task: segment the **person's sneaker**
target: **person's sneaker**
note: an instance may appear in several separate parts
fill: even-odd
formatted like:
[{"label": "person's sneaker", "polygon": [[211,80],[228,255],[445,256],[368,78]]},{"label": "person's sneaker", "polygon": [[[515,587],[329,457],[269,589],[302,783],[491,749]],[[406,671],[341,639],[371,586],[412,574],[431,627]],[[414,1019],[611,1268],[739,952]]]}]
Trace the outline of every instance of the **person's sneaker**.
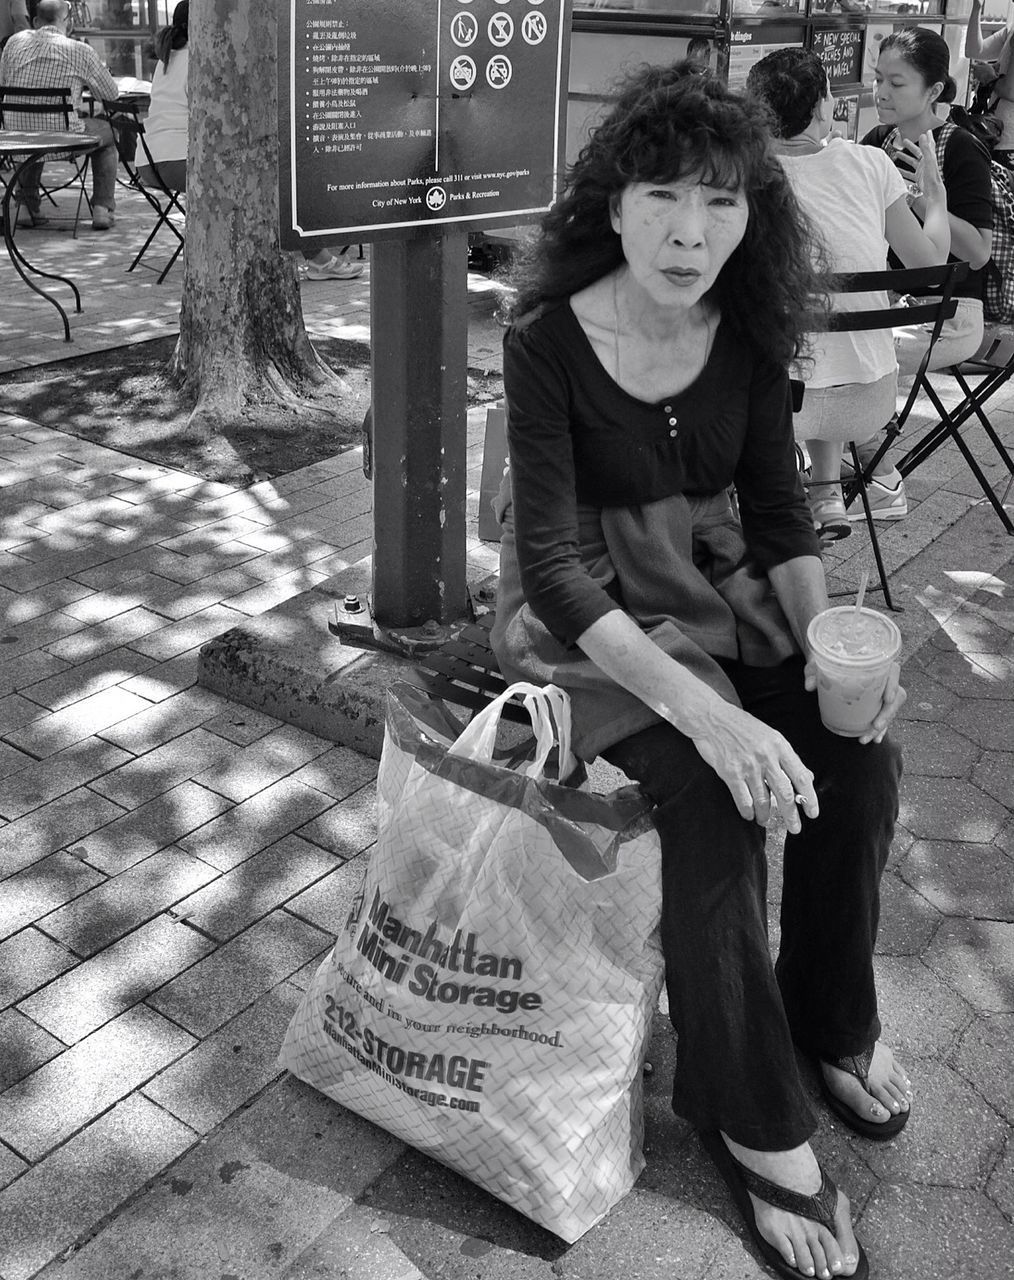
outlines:
[{"label": "person's sneaker", "polygon": [[23,203],[18,210],[16,224],[17,228],[37,228],[47,226],[50,218],[39,210],[33,210]]},{"label": "person's sneaker", "polygon": [[809,500],[814,526],[822,542],[833,542],[847,537],[852,534],[842,495],[833,493],[816,496],[810,491]]},{"label": "person's sneaker", "polygon": [[328,262],[323,264],[318,264],[311,261],[306,264],[306,278],[310,280],[351,280],[357,278],[363,273],[364,267],[362,263],[349,260],[342,256],[332,256]]},{"label": "person's sneaker", "polygon": [[[894,483],[885,483],[882,479],[872,478],[867,486],[867,493],[871,514],[876,520],[900,520],[908,514],[908,505],[903,480],[895,471],[897,478]],[[861,495],[857,494],[847,508],[849,521],[864,521],[865,515]]]},{"label": "person's sneaker", "polygon": [[92,228],[95,230],[107,230],[112,228],[116,222],[112,211],[100,205],[92,205]]}]

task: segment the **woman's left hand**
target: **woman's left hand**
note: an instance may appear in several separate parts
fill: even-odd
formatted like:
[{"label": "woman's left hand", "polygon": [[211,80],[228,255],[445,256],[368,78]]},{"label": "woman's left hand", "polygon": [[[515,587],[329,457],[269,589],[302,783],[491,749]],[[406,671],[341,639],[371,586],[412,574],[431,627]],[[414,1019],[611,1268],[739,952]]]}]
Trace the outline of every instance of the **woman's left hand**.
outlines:
[{"label": "woman's left hand", "polygon": [[[881,742],[890,724],[897,715],[907,699],[907,693],[900,683],[900,663],[892,662],[880,710],[868,729],[858,739],[860,743]],[[807,691],[814,692],[817,686],[817,672],[813,658],[808,658],[804,668],[804,684]]]}]

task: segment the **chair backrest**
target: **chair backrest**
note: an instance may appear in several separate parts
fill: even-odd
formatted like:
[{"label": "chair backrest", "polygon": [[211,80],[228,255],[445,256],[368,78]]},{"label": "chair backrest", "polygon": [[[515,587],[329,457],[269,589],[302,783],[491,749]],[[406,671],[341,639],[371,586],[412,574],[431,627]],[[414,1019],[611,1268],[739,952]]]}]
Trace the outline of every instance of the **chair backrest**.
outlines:
[{"label": "chair backrest", "polygon": [[39,132],[58,130],[69,132],[74,108],[70,88],[29,88],[10,85],[0,85],[0,128]]},{"label": "chair backrest", "polygon": [[[119,144],[121,135],[133,135],[139,143],[145,158],[143,164],[154,174],[154,181],[142,180],[137,170],[136,160],[131,163],[125,162],[132,179],[143,186],[153,187],[167,196],[178,194],[165,184],[157,164],[150,151],[141,115],[143,107],[135,101],[108,100],[103,102],[103,111],[117,137]],[[124,159],[124,146],[119,146],[121,158]]]},{"label": "chair backrest", "polygon": [[830,311],[823,331],[838,332],[890,329],[917,324],[932,325],[928,341],[903,409],[898,414],[899,423],[904,423],[918,394],[945,321],[953,317],[958,308],[953,289],[967,277],[969,267],[967,262],[951,262],[939,266],[857,273],[827,279],[828,291],[836,293],[887,292],[903,296],[916,292],[933,295],[913,299],[910,304],[869,310]]}]

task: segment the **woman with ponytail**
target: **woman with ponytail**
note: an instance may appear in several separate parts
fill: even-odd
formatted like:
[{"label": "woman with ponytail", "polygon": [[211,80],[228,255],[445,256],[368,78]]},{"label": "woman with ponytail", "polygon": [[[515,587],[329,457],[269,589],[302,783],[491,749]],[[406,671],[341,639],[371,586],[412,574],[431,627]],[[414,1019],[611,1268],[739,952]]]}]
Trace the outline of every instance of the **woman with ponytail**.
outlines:
[{"label": "woman with ponytail", "polygon": [[188,18],[189,0],[180,0],[173,12],[172,22],[157,33],[154,44],[155,54],[158,61],[152,80],[151,103],[145,125],[145,135],[149,150],[157,168],[157,174],[148,164],[139,168],[142,181],[154,186],[164,185],[174,191],[185,190],[188,129]]}]

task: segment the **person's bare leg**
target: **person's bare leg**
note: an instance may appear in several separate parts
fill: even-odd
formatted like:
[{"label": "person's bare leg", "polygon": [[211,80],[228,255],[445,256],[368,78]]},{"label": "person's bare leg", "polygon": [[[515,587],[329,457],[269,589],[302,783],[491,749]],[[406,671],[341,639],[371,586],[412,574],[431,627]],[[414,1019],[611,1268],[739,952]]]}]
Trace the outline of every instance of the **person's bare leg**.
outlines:
[{"label": "person's bare leg", "polygon": [[[850,1202],[847,1196],[839,1189],[836,1213],[836,1231],[834,1235],[816,1222],[775,1207],[750,1193],[758,1230],[771,1245],[778,1250],[788,1265],[796,1268],[802,1276],[815,1277],[848,1276],[854,1274],[858,1265],[859,1253],[851,1222]],[[820,1189],[821,1175],[817,1160],[808,1143],[787,1151],[759,1151],[742,1146],[723,1134],[730,1151],[742,1164],[772,1182],[806,1195],[814,1195]]]}]

